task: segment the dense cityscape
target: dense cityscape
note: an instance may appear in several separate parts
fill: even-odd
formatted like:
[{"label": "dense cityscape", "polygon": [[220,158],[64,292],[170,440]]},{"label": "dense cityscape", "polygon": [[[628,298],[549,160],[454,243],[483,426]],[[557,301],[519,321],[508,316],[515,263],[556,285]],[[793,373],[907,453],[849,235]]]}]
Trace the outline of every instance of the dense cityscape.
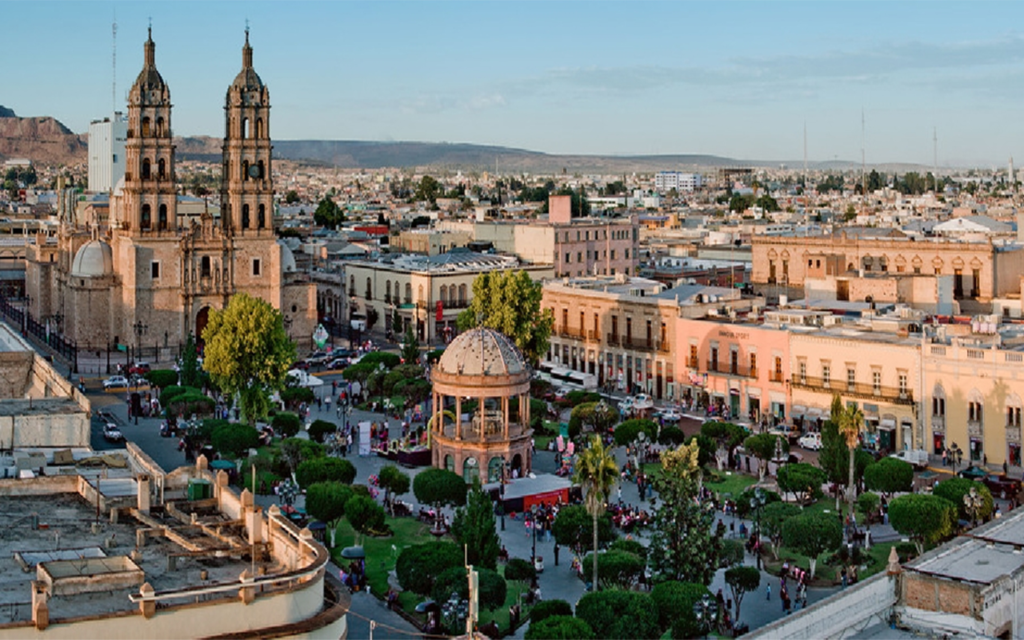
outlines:
[{"label": "dense cityscape", "polygon": [[802,161],[740,161],[717,156],[559,156],[472,145],[361,145],[272,139],[281,118],[261,70],[260,33],[238,30],[238,75],[224,78],[223,137],[179,136],[172,90],[189,82],[164,72],[160,31],[151,24],[120,57],[135,77],[124,101],[78,136],[53,119],[0,107],[0,505],[8,520],[0,541],[0,637],[523,638],[527,640],[720,637],[785,638],[1022,637],[1023,584],[1024,230],[1015,162],[983,167],[940,163],[934,131],[931,164],[899,163],[808,159],[805,124]]}]

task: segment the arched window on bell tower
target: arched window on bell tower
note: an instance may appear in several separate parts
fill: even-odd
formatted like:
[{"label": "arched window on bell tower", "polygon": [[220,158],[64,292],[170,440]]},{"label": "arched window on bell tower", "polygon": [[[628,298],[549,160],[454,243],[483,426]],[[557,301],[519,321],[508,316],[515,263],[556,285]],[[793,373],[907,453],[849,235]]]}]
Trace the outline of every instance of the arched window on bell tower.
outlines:
[{"label": "arched window on bell tower", "polygon": [[247,203],[242,206],[242,229],[248,229],[250,225],[250,207]]},{"label": "arched window on bell tower", "polygon": [[151,130],[151,122],[149,117],[144,117],[142,120],[142,131],[141,135],[144,137],[150,136]]},{"label": "arched window on bell tower", "polygon": [[258,204],[258,219],[257,221],[258,229],[264,229],[266,226],[266,219],[265,204]]},{"label": "arched window on bell tower", "polygon": [[258,163],[259,173],[259,177],[261,180],[266,178],[265,169],[263,160],[259,160]]},{"label": "arched window on bell tower", "polygon": [[167,211],[167,204],[160,204],[158,211],[158,230],[163,231],[167,230],[168,226]]},{"label": "arched window on bell tower", "polygon": [[263,122],[263,118],[258,118],[256,121],[255,138],[264,138]]},{"label": "arched window on bell tower", "polygon": [[165,137],[165,122],[163,117],[158,117],[156,121],[156,137]]},{"label": "arched window on bell tower", "polygon": [[151,178],[151,160],[147,158],[143,159],[142,168],[142,179],[147,180]]},{"label": "arched window on bell tower", "polygon": [[242,118],[242,138],[244,139],[250,137],[249,124],[249,118]]},{"label": "arched window on bell tower", "polygon": [[158,159],[158,176],[161,180],[166,178],[166,162],[164,158]]},{"label": "arched window on bell tower", "polygon": [[146,230],[150,229],[151,223],[151,208],[149,204],[143,204],[141,212],[140,228]]},{"label": "arched window on bell tower", "polygon": [[249,164],[249,160],[244,160],[242,163],[242,180],[248,180]]}]

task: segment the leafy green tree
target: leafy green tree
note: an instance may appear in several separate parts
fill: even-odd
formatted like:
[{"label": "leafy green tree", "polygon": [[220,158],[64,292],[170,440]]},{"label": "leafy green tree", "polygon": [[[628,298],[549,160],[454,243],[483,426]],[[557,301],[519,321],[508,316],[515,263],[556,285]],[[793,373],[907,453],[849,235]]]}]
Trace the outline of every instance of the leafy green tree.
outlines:
[{"label": "leafy green tree", "polygon": [[748,566],[735,566],[726,570],[725,575],[725,579],[726,583],[729,587],[735,607],[735,611],[734,620],[739,621],[741,604],[745,594],[754,591],[759,587],[761,579],[761,573],[757,568]]},{"label": "leafy green tree", "polygon": [[838,518],[826,514],[810,512],[787,520],[783,525],[782,534],[785,545],[808,557],[810,565],[810,573],[812,580],[815,575],[817,558],[823,553],[838,548],[842,541],[843,533],[841,524]]},{"label": "leafy green tree", "polygon": [[591,640],[595,638],[593,631],[585,621],[571,616],[560,615],[549,617],[535,623],[531,623],[524,636],[524,640]]},{"label": "leafy green tree", "polygon": [[[750,506],[751,499],[756,497],[757,487],[750,487],[742,492],[736,502],[737,514],[745,518],[751,517],[752,510]],[[762,490],[761,494],[764,500],[764,506],[782,501],[781,496],[776,492],[769,490]]]},{"label": "leafy green tree", "polygon": [[586,509],[592,518],[593,566],[592,584],[594,589],[599,588],[597,555],[599,539],[598,522],[599,518],[605,511],[605,505],[608,500],[611,489],[618,480],[618,466],[611,451],[605,447],[600,437],[595,435],[591,440],[588,447],[578,454],[573,481],[583,488]]},{"label": "leafy green tree", "polygon": [[420,353],[419,344],[411,325],[406,328],[406,332],[404,338],[401,353],[402,360],[408,365],[413,365],[418,364]]},{"label": "leafy green tree", "polygon": [[215,450],[224,455],[235,457],[240,457],[251,449],[256,448],[259,443],[259,433],[251,426],[238,423],[232,423],[216,430],[212,433],[211,442]]},{"label": "leafy green tree", "polygon": [[145,379],[154,387],[162,389],[178,384],[178,373],[171,369],[159,369],[152,370],[145,374]]},{"label": "leafy green tree", "polygon": [[341,208],[337,205],[332,198],[326,196],[320,200],[314,213],[314,223],[319,226],[332,229],[344,222],[345,218]]},{"label": "leafy green tree", "polygon": [[826,482],[826,475],[823,470],[807,463],[793,463],[782,465],[777,472],[777,480],[780,490],[786,493],[792,493],[805,501],[813,499],[821,493],[821,486]]},{"label": "leafy green tree", "polygon": [[[478,573],[479,583],[478,602],[482,609],[493,610],[503,605],[507,594],[507,585],[504,578],[494,570],[474,567]],[[468,599],[469,591],[469,586],[467,569],[461,565],[444,570],[435,579],[431,594],[435,602],[446,602],[452,593],[458,593],[461,598]]]},{"label": "leafy green tree", "polygon": [[[717,444],[715,440],[702,434],[698,433],[689,437],[684,440],[688,446],[693,446],[695,443],[699,450],[698,458],[698,464],[701,468],[705,468],[716,459]],[[664,432],[673,427],[666,427],[662,429],[662,436],[664,436]],[[681,444],[677,440],[674,444]],[[658,437],[660,442],[662,437]]]},{"label": "leafy green tree", "polygon": [[451,532],[456,541],[466,549],[469,564],[495,570],[500,549],[500,542],[495,525],[494,506],[489,496],[477,482],[467,494],[465,507],[457,509],[452,525]]},{"label": "leafy green tree", "polygon": [[544,600],[536,604],[530,612],[530,617],[531,625],[553,616],[573,616],[572,607],[566,600],[554,599],[552,600]]},{"label": "leafy green tree", "polygon": [[467,486],[464,480],[457,474],[446,469],[430,468],[416,475],[413,481],[413,489],[415,497],[419,502],[433,505],[439,514],[442,506],[463,506],[466,502]]},{"label": "leafy green tree", "polygon": [[755,204],[766,212],[775,212],[780,211],[781,208],[775,198],[766,193],[758,197]]},{"label": "leafy green tree", "polygon": [[521,558],[512,558],[506,563],[505,570],[505,576],[506,580],[516,582],[530,582],[537,576],[535,566],[530,562]]},{"label": "leafy green tree", "polygon": [[284,465],[288,467],[288,472],[294,474],[301,463],[305,461],[326,457],[326,452],[323,445],[308,440],[291,437],[289,437],[281,441],[277,454]]},{"label": "leafy green tree", "polygon": [[[612,550],[608,550],[602,553],[598,553],[596,559],[602,588],[616,588],[629,589],[645,570],[645,562],[641,557],[629,552]],[[584,564],[593,564],[594,560],[591,553],[584,560]]]},{"label": "leafy green tree", "polygon": [[760,433],[746,438],[743,443],[744,448],[752,455],[760,461],[759,468],[759,473],[762,480],[765,476],[767,471],[769,461],[773,460],[776,456],[776,452],[780,450],[784,453],[788,452],[789,446],[787,439],[780,436],[768,433]]},{"label": "leafy green tree", "polygon": [[541,310],[542,289],[541,284],[532,280],[525,270],[488,272],[480,273],[473,281],[473,297],[468,308],[458,316],[457,322],[460,332],[480,325],[501,331],[514,342],[531,364],[536,365],[548,348],[548,341],[554,322],[553,312],[549,309]]},{"label": "leafy green tree", "polygon": [[[638,439],[640,433],[644,433],[646,438],[649,442],[653,442],[657,439],[658,426],[653,420],[637,418],[627,420],[616,426],[614,436],[616,445],[621,446],[625,446],[635,443]],[[574,411],[580,407],[576,407]]]},{"label": "leafy green tree", "polygon": [[658,608],[649,594],[633,591],[605,590],[586,593],[578,602],[576,608],[576,616],[587,623],[595,632],[595,638],[608,639],[656,638],[660,636]]},{"label": "leafy green tree", "polygon": [[965,478],[954,477],[941,481],[933,490],[933,495],[944,498],[952,503],[957,509],[958,519],[970,521],[972,519],[963,498],[968,495],[973,487],[982,499],[981,507],[974,516],[974,520],[982,521],[988,519],[994,510],[994,501],[990,490],[982,483]]},{"label": "leafy green tree", "polygon": [[[315,396],[313,391],[308,387],[288,386],[279,392],[279,397],[286,407],[294,408],[304,403],[311,403],[315,402]],[[296,434],[299,425],[296,423]],[[287,380],[294,380],[294,378],[290,378]]]},{"label": "leafy green tree", "polygon": [[704,584],[673,581],[666,581],[656,584],[651,592],[651,597],[656,606],[659,616],[659,628],[663,631],[676,627],[671,637],[676,638],[694,638],[699,636],[702,631],[696,620],[693,610],[694,605],[706,596],[712,599],[713,595]]},{"label": "leafy green tree", "polygon": [[779,545],[781,544],[783,527],[788,520],[798,516],[802,513],[802,509],[797,505],[783,502],[773,502],[763,506],[760,524],[762,533],[767,537],[774,557],[779,558]]},{"label": "leafy green tree", "polygon": [[293,204],[298,203],[300,199],[297,191],[293,190],[288,190],[285,195],[284,200],[285,204]]},{"label": "leafy green tree", "polygon": [[742,427],[732,423],[713,421],[709,421],[702,424],[700,433],[717,441],[720,447],[727,451],[730,460],[733,458],[736,448],[743,444],[749,433]]},{"label": "leafy green tree", "polygon": [[401,359],[399,355],[393,353],[381,351],[376,351],[364,355],[358,364],[372,364],[375,368],[377,364],[383,364],[387,370],[393,369],[401,364]]},{"label": "leafy green tree", "polygon": [[209,315],[209,321],[203,333],[205,344],[204,369],[212,375],[213,381],[230,397],[238,394],[243,416],[251,423],[266,416],[270,407],[270,392],[283,389],[287,372],[296,358],[295,346],[285,332],[281,313],[263,300],[240,293],[232,296],[226,308],[222,311],[212,310]]},{"label": "leafy green tree", "polygon": [[355,494],[345,503],[344,510],[355,531],[366,534],[383,534],[387,532],[387,527],[385,523],[385,511],[372,497]]},{"label": "leafy green tree", "polygon": [[447,569],[455,567],[463,567],[463,551],[455,543],[447,541],[433,541],[404,548],[397,559],[395,571],[402,588],[424,596],[429,595],[434,585],[434,579]]},{"label": "leafy green tree", "polygon": [[411,482],[409,475],[402,471],[395,464],[388,464],[383,466],[378,474],[378,484],[385,492],[385,496],[384,500],[385,504],[392,504],[395,497],[408,492],[410,488]]},{"label": "leafy green tree", "polygon": [[283,438],[292,438],[297,434],[301,427],[301,420],[298,415],[288,412],[279,412],[273,418],[271,422],[271,426],[275,433],[279,435]]},{"label": "leafy green tree", "polygon": [[350,485],[354,480],[356,475],[356,469],[351,462],[345,459],[322,457],[324,458],[315,458],[301,462],[296,469],[296,480],[300,487],[306,488],[318,482],[335,481]]},{"label": "leafy green tree", "polygon": [[609,547],[609,551],[618,551],[630,553],[635,555],[643,560],[647,558],[647,547],[635,539],[619,538],[613,541]]},{"label": "leafy green tree", "polygon": [[913,466],[905,461],[890,457],[886,457],[869,465],[864,471],[864,480],[866,487],[870,490],[880,492],[888,497],[898,492],[910,492],[913,487],[914,473]]},{"label": "leafy green tree", "polygon": [[[592,539],[592,518],[583,505],[571,505],[561,508],[552,526],[552,534],[559,545],[570,548],[579,555]],[[616,535],[613,529],[610,514],[604,513],[598,518],[598,539],[600,544],[607,544],[615,540]]]},{"label": "leafy green tree", "polygon": [[194,415],[200,417],[209,416],[214,412],[215,406],[213,399],[198,391],[190,389],[184,393],[179,394],[173,397],[171,401],[164,405],[165,411],[169,418],[181,416],[190,417]]},{"label": "leafy green tree", "polygon": [[676,449],[661,453],[661,474],[654,477],[653,484],[660,498],[649,549],[649,555],[652,568],[662,579],[709,584],[719,563],[720,541],[712,529],[715,519],[715,513],[709,501],[696,501],[699,492],[701,473],[698,463],[699,456],[697,447],[682,445]]},{"label": "leafy green tree", "polygon": [[587,426],[596,433],[604,433],[618,422],[619,413],[616,408],[604,402],[588,402],[575,406],[570,413],[569,428],[570,438],[576,438]]},{"label": "leafy green tree", "polygon": [[909,494],[895,498],[889,503],[888,512],[890,523],[896,531],[911,538],[917,546],[918,554],[923,553],[925,544],[931,545],[938,542],[951,534],[956,520],[957,505],[938,495],[916,494]]},{"label": "leafy green tree", "polygon": [[444,190],[442,185],[436,179],[428,175],[424,175],[417,185],[413,197],[413,201],[426,201],[432,204],[436,203],[436,199],[442,195]]},{"label": "leafy green tree", "polygon": [[327,435],[335,432],[338,430],[338,426],[331,422],[323,420],[315,420],[310,426],[308,432],[311,438],[316,442],[323,443]]},{"label": "leafy green tree", "polygon": [[335,481],[314,483],[307,488],[305,502],[307,512],[318,520],[327,524],[332,531],[336,529],[341,519],[345,515],[346,505],[349,500],[355,496],[355,492],[352,486]]},{"label": "leafy green tree", "polygon": [[856,505],[859,512],[863,515],[864,521],[869,531],[872,516],[877,513],[880,503],[880,499],[878,495],[869,491],[863,493],[858,497]]},{"label": "leafy green tree", "polygon": [[727,568],[738,564],[742,564],[745,558],[745,554],[744,543],[736,539],[724,539],[720,541],[719,568]]}]

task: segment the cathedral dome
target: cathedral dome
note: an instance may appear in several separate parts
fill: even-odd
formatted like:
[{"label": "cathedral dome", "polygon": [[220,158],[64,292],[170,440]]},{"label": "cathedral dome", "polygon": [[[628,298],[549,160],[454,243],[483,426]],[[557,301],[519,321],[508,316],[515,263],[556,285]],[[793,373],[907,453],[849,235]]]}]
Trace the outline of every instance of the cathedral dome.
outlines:
[{"label": "cathedral dome", "polygon": [[74,258],[71,273],[71,277],[102,277],[113,273],[112,249],[108,244],[100,240],[90,240],[79,249]]},{"label": "cathedral dome", "polygon": [[279,241],[278,243],[281,247],[281,269],[282,273],[294,272],[297,270],[296,263],[292,250],[283,242]]},{"label": "cathedral dome", "polygon": [[437,365],[437,370],[443,373],[464,376],[518,376],[528,371],[524,358],[511,340],[501,332],[488,328],[476,328],[459,335],[446,347]]},{"label": "cathedral dome", "polygon": [[243,48],[243,67],[234,80],[229,90],[233,90],[243,92],[262,92],[264,86],[259,76],[255,71],[252,65],[252,48],[249,43],[248,38],[248,30],[246,30],[246,36],[245,44]]},{"label": "cathedral dome", "polygon": [[145,55],[143,68],[137,77],[130,92],[130,102],[140,104],[159,104],[169,98],[169,90],[164,80],[155,65],[155,44],[152,39],[150,28],[149,37],[144,46]]}]

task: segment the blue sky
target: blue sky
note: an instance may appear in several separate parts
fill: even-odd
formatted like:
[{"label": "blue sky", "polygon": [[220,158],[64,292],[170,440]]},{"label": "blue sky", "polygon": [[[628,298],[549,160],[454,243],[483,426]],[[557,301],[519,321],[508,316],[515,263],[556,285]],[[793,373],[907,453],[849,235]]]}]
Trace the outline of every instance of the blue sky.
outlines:
[{"label": "blue sky", "polygon": [[240,68],[245,21],[249,20],[255,67],[271,90],[273,138],[287,139],[404,140],[493,144],[556,153],[605,154],[705,153],[744,159],[801,161],[805,122],[809,160],[861,159],[863,109],[865,154],[868,162],[933,162],[933,128],[937,130],[939,165],[1003,165],[1012,154],[1024,162],[1024,2],[938,2],[512,2],[3,2],[0,11],[5,28],[0,47],[0,102],[23,116],[53,115],[78,133],[112,110],[111,21],[117,16],[117,92],[119,109],[141,66],[147,23],[151,16],[159,70],[171,88],[177,135],[222,135],[224,91]]}]

